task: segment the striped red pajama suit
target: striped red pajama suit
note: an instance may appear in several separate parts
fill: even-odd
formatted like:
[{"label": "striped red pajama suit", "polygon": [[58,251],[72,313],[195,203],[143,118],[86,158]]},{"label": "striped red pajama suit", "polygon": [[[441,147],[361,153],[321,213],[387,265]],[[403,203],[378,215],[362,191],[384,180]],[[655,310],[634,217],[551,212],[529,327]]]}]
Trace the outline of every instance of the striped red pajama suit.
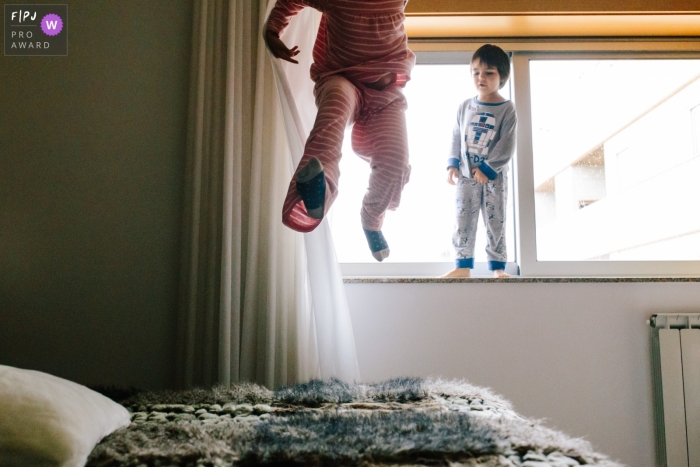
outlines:
[{"label": "striped red pajama suit", "polygon": [[[315,94],[318,113],[297,170],[305,165],[311,157],[317,157],[324,167],[327,186],[324,210],[328,211],[338,194],[339,164],[345,128],[352,124],[352,149],[372,166],[369,185],[362,204],[361,221],[365,229],[377,231],[381,229],[385,211],[398,207],[402,190],[410,175],[405,118],[406,103],[402,90],[410,75],[415,59],[408,47],[403,25],[405,0],[278,0],[268,19],[267,28],[281,35],[292,17],[308,5],[323,13],[313,52],[314,63],[311,67],[311,77],[315,84]],[[283,208],[283,223],[293,229],[302,232],[309,232],[320,224],[320,220],[309,217],[292,178]],[[373,83],[387,79],[383,88]]]}]

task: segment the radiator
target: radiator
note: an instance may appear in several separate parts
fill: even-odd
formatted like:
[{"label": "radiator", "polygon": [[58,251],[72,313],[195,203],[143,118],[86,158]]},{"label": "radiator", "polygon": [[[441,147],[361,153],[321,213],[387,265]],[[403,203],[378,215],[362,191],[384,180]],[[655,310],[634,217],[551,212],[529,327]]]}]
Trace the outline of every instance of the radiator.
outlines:
[{"label": "radiator", "polygon": [[658,465],[662,467],[700,467],[700,314],[654,314],[648,322],[652,328],[652,354]]}]

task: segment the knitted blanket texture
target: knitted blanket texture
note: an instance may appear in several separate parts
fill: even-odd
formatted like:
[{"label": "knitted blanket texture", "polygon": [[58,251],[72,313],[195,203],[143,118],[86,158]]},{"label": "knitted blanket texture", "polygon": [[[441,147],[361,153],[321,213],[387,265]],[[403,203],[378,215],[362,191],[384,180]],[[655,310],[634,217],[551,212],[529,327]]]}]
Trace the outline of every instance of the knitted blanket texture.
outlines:
[{"label": "knitted blanket texture", "polygon": [[315,380],[273,391],[251,384],[180,391],[139,393],[120,402],[132,413],[132,425],[108,436],[94,449],[87,463],[88,467],[132,466],[137,467],[187,466],[192,467],[275,466],[372,466],[519,467],[571,467],[576,466],[617,467],[621,465],[594,451],[587,441],[572,438],[516,413],[509,402],[487,390],[461,381],[412,378],[398,378],[375,384],[347,384],[338,380]]}]

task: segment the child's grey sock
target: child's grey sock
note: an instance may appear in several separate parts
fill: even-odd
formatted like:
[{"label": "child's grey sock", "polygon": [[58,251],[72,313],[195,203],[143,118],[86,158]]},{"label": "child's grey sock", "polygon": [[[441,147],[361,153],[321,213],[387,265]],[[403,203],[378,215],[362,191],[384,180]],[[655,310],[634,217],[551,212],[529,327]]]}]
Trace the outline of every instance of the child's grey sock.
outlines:
[{"label": "child's grey sock", "polygon": [[363,230],[367,239],[370,250],[373,256],[376,260],[380,262],[389,256],[390,250],[386,241],[381,231],[371,231],[363,228]]},{"label": "child's grey sock", "polygon": [[316,219],[322,219],[324,216],[324,207],[326,187],[325,176],[321,162],[315,157],[312,157],[306,165],[299,170],[295,178],[296,182],[296,187],[303,201],[309,217]]}]

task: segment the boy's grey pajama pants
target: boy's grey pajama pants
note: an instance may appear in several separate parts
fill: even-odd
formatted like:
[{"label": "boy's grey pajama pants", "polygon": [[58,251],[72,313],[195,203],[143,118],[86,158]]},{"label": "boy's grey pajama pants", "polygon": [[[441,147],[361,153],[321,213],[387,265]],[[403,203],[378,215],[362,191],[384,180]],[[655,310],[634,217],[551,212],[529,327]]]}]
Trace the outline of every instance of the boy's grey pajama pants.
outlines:
[{"label": "boy's grey pajama pants", "polygon": [[456,268],[474,268],[474,252],[479,213],[481,211],[486,229],[488,241],[486,251],[488,260],[489,270],[505,269],[507,259],[505,231],[505,215],[507,199],[507,173],[499,173],[495,179],[482,184],[471,178],[461,177],[458,182],[456,190],[456,225],[453,237],[453,243],[456,253]]}]

